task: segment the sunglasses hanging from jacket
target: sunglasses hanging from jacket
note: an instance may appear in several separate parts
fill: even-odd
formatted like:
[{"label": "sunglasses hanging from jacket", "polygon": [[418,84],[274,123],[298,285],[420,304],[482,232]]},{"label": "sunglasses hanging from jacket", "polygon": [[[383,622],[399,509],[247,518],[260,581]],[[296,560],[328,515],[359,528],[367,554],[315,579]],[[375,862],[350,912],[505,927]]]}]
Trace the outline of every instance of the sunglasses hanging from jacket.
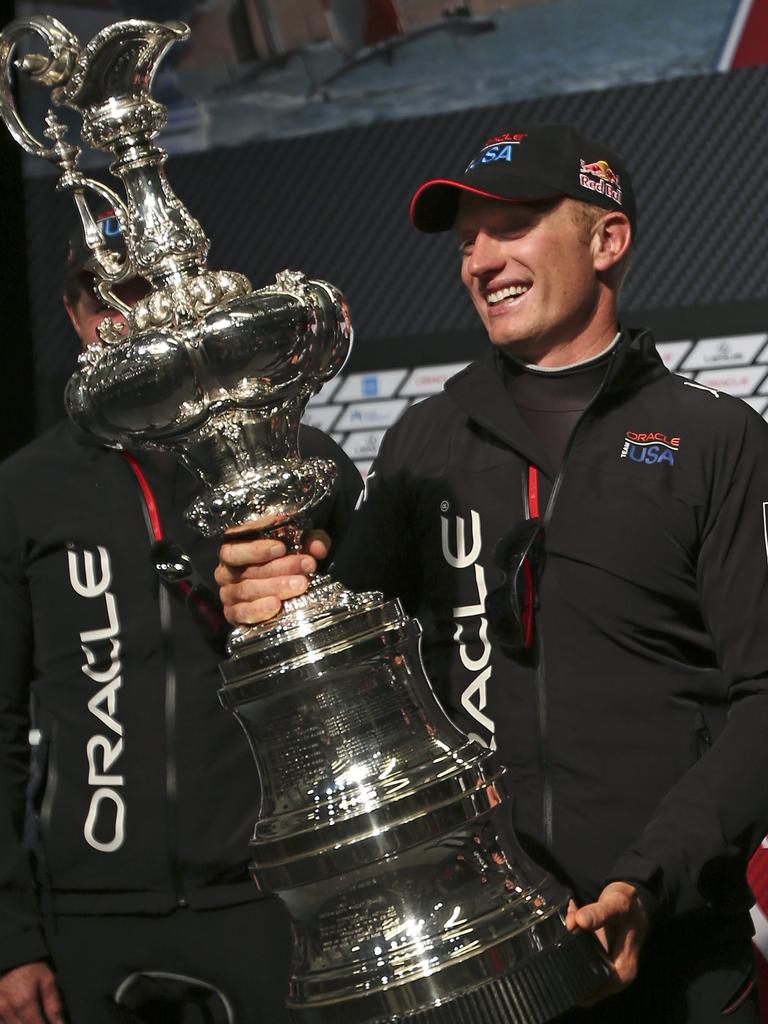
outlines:
[{"label": "sunglasses hanging from jacket", "polygon": [[539,585],[544,563],[544,522],[540,515],[538,468],[530,464],[524,482],[525,507],[526,517],[514,524],[499,540],[494,551],[494,561],[503,574],[502,584],[487,596],[486,609],[490,627],[497,641],[506,652],[519,657],[533,650],[535,639],[535,624]]}]

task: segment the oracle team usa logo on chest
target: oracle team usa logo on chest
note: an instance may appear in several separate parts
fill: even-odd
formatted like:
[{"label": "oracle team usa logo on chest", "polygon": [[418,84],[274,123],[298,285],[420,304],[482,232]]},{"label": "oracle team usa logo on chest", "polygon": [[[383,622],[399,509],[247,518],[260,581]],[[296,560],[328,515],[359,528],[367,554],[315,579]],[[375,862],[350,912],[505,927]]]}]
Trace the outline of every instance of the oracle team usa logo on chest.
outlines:
[{"label": "oracle team usa logo on chest", "polygon": [[621,451],[620,458],[650,465],[665,463],[671,465],[675,465],[675,458],[680,446],[680,437],[672,437],[660,432],[644,432],[626,431]]}]

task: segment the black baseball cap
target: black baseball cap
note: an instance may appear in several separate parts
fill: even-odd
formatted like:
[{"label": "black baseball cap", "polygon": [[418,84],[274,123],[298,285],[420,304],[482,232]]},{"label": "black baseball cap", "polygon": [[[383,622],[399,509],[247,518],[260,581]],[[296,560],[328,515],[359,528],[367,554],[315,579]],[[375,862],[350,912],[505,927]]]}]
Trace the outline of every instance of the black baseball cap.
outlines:
[{"label": "black baseball cap", "polygon": [[415,227],[424,232],[449,231],[454,225],[462,192],[504,201],[543,200],[560,196],[569,196],[609,210],[617,210],[626,214],[634,232],[636,228],[635,200],[630,178],[624,162],[612,148],[597,140],[582,135],[575,126],[568,124],[530,124],[519,125],[486,139],[473,155],[462,174],[456,177],[430,179],[421,185],[411,201],[410,216]]}]

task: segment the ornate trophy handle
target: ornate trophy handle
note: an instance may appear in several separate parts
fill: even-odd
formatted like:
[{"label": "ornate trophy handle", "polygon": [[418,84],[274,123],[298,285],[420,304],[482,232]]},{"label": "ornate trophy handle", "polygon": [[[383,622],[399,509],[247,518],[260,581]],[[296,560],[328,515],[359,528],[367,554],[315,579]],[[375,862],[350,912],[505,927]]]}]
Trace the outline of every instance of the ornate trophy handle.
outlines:
[{"label": "ornate trophy handle", "polygon": [[85,189],[89,188],[111,205],[120,226],[121,234],[125,237],[130,225],[129,213],[125,204],[116,192],[101,182],[78,175],[78,181],[70,183],[64,178],[58,187],[71,189],[81,222],[85,245],[91,254],[82,269],[94,274],[96,292],[102,300],[128,317],[132,308],[116,295],[112,286],[134,276],[135,270],[127,250],[120,255],[105,245],[102,234],[86,200]]},{"label": "ornate trophy handle", "polygon": [[[28,18],[11,22],[0,34],[0,70],[2,77],[0,84],[0,113],[14,138],[24,150],[32,155],[54,160],[58,159],[56,147],[49,148],[39,141],[27,128],[21,119],[15,105],[12,89],[11,68],[14,64],[34,82],[51,87],[57,87],[66,83],[81,52],[81,46],[78,38],[56,19],[50,16],[33,15]],[[36,35],[43,39],[49,50],[48,56],[36,53],[30,53],[19,61],[13,61],[14,52],[18,43],[27,35]]]},{"label": "ornate trophy handle", "polygon": [[[112,207],[123,232],[129,231],[130,219],[127,207],[117,192],[101,182],[83,175],[77,167],[79,149],[65,141],[67,129],[49,110],[44,135],[54,143],[47,147],[33,135],[20,118],[13,98],[11,70],[14,65],[27,74],[35,83],[52,88],[66,86],[82,51],[78,38],[52,16],[36,16],[13,22],[0,34],[0,68],[2,72],[2,84],[0,88],[0,114],[17,142],[30,154],[49,160],[59,168],[61,176],[57,188],[72,192],[83,229],[85,245],[91,254],[84,268],[95,275],[97,293],[104,302],[126,315],[131,310],[114,292],[112,286],[133,275],[135,270],[127,252],[121,255],[107,247],[86,200],[86,190],[91,190]],[[14,52],[20,41],[30,35],[40,37],[47,44],[49,55],[31,53],[20,60],[14,60]]]}]

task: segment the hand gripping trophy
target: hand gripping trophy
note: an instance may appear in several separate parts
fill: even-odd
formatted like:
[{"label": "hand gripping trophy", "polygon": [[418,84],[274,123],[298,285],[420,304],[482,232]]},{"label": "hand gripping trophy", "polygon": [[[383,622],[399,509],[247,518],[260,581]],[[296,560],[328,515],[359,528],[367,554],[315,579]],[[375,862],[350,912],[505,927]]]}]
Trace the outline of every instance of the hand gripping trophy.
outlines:
[{"label": "hand gripping trophy", "polygon": [[[291,914],[296,938],[288,1003],[300,1024],[541,1024],[594,993],[608,975],[596,939],[564,928],[569,893],[524,855],[509,825],[503,773],[490,752],[470,741],[445,716],[424,673],[419,655],[420,626],[378,593],[352,594],[326,578],[316,578],[307,594],[288,602],[277,620],[233,633],[220,698],[242,723],[258,763],[263,801],[251,846],[255,882],[279,894]],[[274,285],[254,292],[243,275],[206,269],[207,238],[166,182],[165,153],[152,141],[165,123],[165,109],[149,95],[154,73],[169,47],[189,34],[185,25],[132,20],[110,25],[84,46],[55,18],[37,16],[11,23],[0,35],[3,76],[0,113],[23,149],[54,162],[77,205],[100,295],[128,318],[125,332],[106,320],[66,389],[67,410],[79,424],[110,446],[150,446],[175,453],[199,479],[202,492],[185,514],[209,537],[252,519],[269,519],[271,531],[294,546],[333,479],[333,466],[298,455],[298,424],[308,398],[340,370],[351,343],[351,329],[345,301],[333,286],[290,271],[278,274]],[[83,141],[114,156],[110,171],[122,184],[122,195],[78,170],[79,149],[66,141],[66,128],[49,112],[43,145],[25,128],[14,105],[10,84],[13,67],[52,90],[52,102],[80,112]],[[124,258],[105,249],[86,200],[90,190],[112,205],[127,243]],[[113,285],[136,273],[147,279],[152,290],[130,309],[113,294]],[[31,36],[46,49],[13,61],[18,44]]]}]

